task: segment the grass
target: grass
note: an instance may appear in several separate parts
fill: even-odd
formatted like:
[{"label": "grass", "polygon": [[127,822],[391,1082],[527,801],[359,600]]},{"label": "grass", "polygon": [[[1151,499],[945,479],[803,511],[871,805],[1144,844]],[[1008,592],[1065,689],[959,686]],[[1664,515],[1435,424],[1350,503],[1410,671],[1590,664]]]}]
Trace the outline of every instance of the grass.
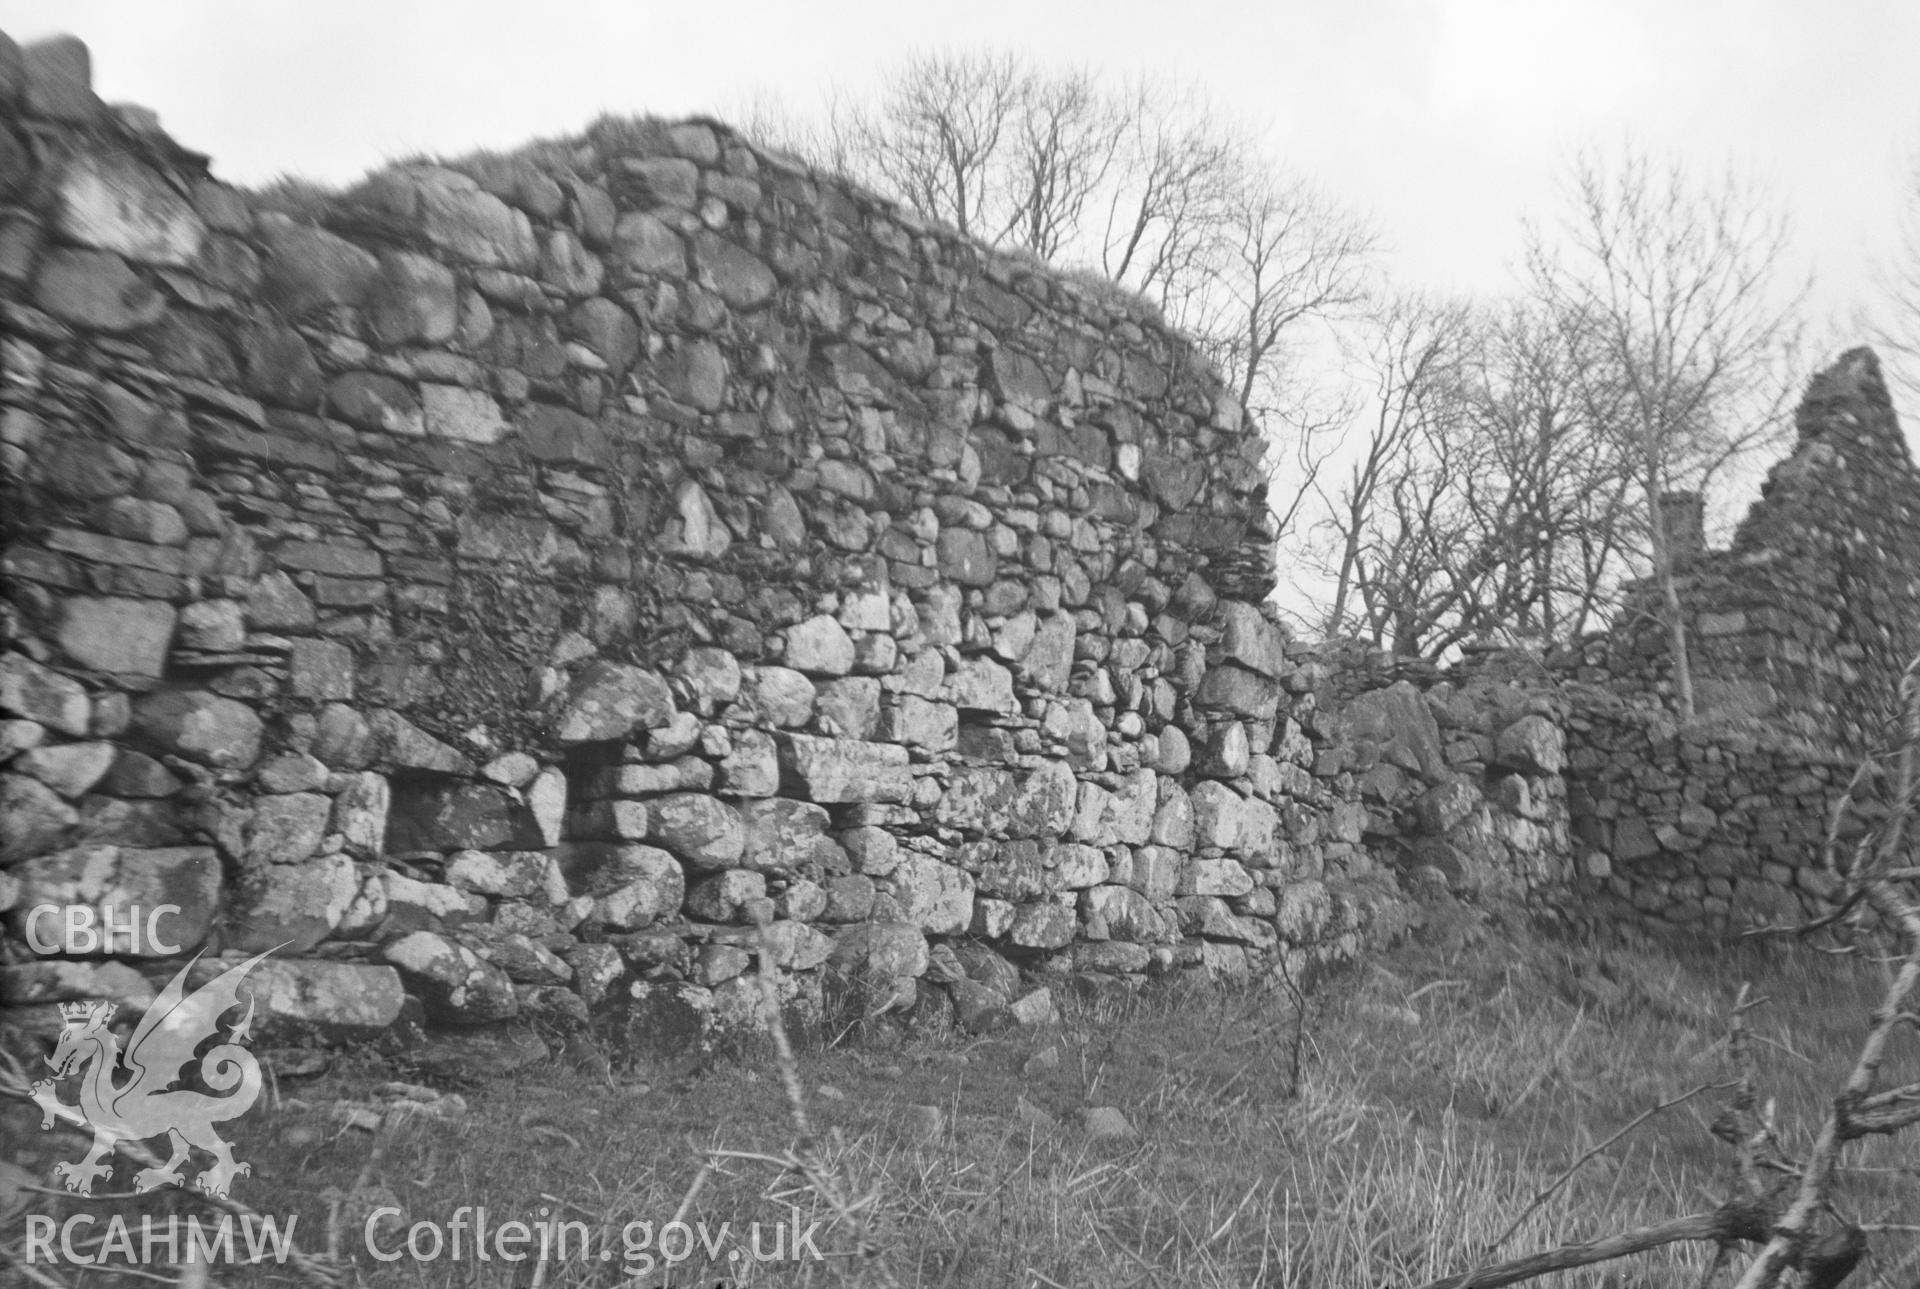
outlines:
[{"label": "grass", "polygon": [[322,223],[340,201],[341,193],[337,188],[298,176],[283,174],[259,187],[249,190],[254,210],[284,214],[301,223],[317,225]]},{"label": "grass", "polygon": [[[856,1044],[802,1051],[798,1064],[824,1166],[846,1189],[837,1209],[782,1163],[796,1136],[771,1051],[749,1049],[726,1061],[643,1064],[606,1074],[548,1061],[465,1095],[463,1116],[390,1115],[377,1135],[343,1122],[341,1105],[390,1105],[396,1070],[370,1052],[344,1054],[318,1080],[286,1081],[235,1129],[237,1154],[255,1165],[235,1196],[265,1212],[298,1214],[301,1246],[323,1253],[332,1206],[350,1283],[396,1287],[681,1285],[1146,1286],[1405,1286],[1466,1269],[1521,1215],[1503,1257],[1711,1208],[1726,1192],[1730,1153],[1706,1131],[1726,1094],[1705,1090],[1633,1131],[1535,1204],[1580,1155],[1655,1104],[1728,1078],[1723,1020],[1742,980],[1771,998],[1753,1017],[1762,1082],[1789,1153],[1803,1149],[1844,1070],[1883,978],[1874,965],[1801,951],[1568,942],[1459,915],[1436,933],[1321,987],[1300,1015],[1285,994],[1166,988],[1068,1003],[1059,1031],[987,1038],[881,1031]],[[486,1206],[490,1222],[563,1215],[593,1237],[589,1256],[534,1269],[534,1263],[374,1261],[361,1238],[369,1212],[386,1205],[447,1230],[461,1205]],[[653,1251],[673,1217],[730,1225],[728,1244],[745,1248],[748,1224],[816,1230],[823,1261],[691,1260],[632,1279],[643,1222]],[[1851,1155],[1844,1214],[1857,1223],[1911,1224],[1920,1193],[1910,1140],[1871,1141]],[[1643,1258],[1538,1282],[1563,1286],[1694,1286],[1712,1251],[1677,1245]],[[1912,1232],[1876,1233],[1872,1258],[1848,1283],[1908,1289],[1919,1265]],[[75,1142],[4,1124],[39,1176]],[[1135,1135],[1097,1140],[1079,1127],[1084,1110],[1117,1107]],[[124,1212],[190,1210],[197,1201],[174,1192],[115,1202]],[[132,1281],[61,1266],[57,1283],[71,1288]],[[296,1283],[290,1270],[224,1273],[229,1284]],[[856,1208],[879,1255],[859,1256],[843,1212]],[[1888,1072],[1920,1076],[1910,1034]],[[35,1210],[63,1216],[76,1201],[35,1193]],[[383,1251],[404,1244],[405,1224],[389,1223],[376,1236]]]}]

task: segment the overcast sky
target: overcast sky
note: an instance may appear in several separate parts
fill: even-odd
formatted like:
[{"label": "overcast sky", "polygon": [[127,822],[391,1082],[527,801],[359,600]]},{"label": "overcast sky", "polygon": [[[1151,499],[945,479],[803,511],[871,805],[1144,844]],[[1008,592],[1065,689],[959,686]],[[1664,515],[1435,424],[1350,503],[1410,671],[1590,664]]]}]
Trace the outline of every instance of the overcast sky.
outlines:
[{"label": "overcast sky", "polygon": [[575,131],[601,112],[726,113],[761,92],[809,106],[832,84],[859,92],[911,48],[987,46],[1017,50],[1042,65],[1081,65],[1118,76],[1159,71],[1201,82],[1224,105],[1261,128],[1273,155],[1372,217],[1386,237],[1400,281],[1444,290],[1499,291],[1519,250],[1521,217],[1551,218],[1566,154],[1579,144],[1636,141],[1657,153],[1673,150],[1703,174],[1731,167],[1767,186],[1793,218],[1799,271],[1812,274],[1815,313],[1841,317],[1870,295],[1873,260],[1894,254],[1899,207],[1920,137],[1920,7],[1914,0],[1222,0],[1101,0],[970,0],[936,5],[899,0],[541,0],[341,0],[303,5],[263,0],[0,0],[0,27],[21,40],[67,30],[89,42],[102,95],[151,107],[180,142],[211,154],[221,177],[252,184],[285,172],[338,183],[412,152],[456,153]]},{"label": "overcast sky", "polygon": [[1788,209],[1822,309],[1843,311],[1868,289],[1872,257],[1891,255],[1907,159],[1920,144],[1920,4],[1902,0],[1186,0],[1175,3],[982,0],[937,4],[898,0],[546,0],[529,4],[460,0],[339,0],[307,5],[254,0],[0,0],[0,26],[20,40],[67,30],[89,42],[102,95],[155,108],[178,140],[213,156],[217,174],[251,184],[284,172],[344,182],[395,156],[505,145],[578,129],[600,112],[723,112],[762,89],[808,105],[832,82],[857,91],[911,47],[993,46],[1118,74],[1162,70],[1201,81],[1221,101],[1265,128],[1272,151],[1378,221],[1407,280],[1441,288],[1498,289],[1517,250],[1521,215],[1550,215],[1561,161],[1573,145],[1633,139],[1716,170],[1729,163],[1768,185]]}]

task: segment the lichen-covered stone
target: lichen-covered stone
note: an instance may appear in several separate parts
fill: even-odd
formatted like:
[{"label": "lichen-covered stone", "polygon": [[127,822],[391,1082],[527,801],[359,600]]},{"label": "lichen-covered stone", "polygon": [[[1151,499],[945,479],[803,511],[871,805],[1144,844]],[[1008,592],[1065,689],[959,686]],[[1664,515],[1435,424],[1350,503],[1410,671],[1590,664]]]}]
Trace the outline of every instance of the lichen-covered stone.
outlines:
[{"label": "lichen-covered stone", "polygon": [[649,839],[697,868],[725,868],[742,860],[747,841],[747,828],[739,812],[717,798],[699,793],[675,793],[649,801]]},{"label": "lichen-covered stone", "polygon": [[891,712],[887,732],[888,740],[931,753],[943,753],[953,749],[957,743],[959,716],[958,709],[949,704],[936,702],[911,694],[900,696]]},{"label": "lichen-covered stone", "polygon": [[710,922],[727,923],[742,919],[743,912],[751,903],[764,900],[767,892],[766,877],[761,873],[740,869],[729,869],[699,881],[689,888],[686,899],[687,910],[694,916]]},{"label": "lichen-covered stone", "polygon": [[259,757],[264,725],[251,706],[202,690],[164,690],[143,696],[133,704],[131,732],[149,744],[166,752],[213,767],[244,770]]},{"label": "lichen-covered stone", "polygon": [[39,781],[64,798],[71,800],[81,797],[97,785],[110,770],[118,754],[115,744],[102,741],[36,746],[18,755],[10,762],[10,768]]},{"label": "lichen-covered stone", "polygon": [[431,436],[471,443],[486,444],[497,442],[505,433],[507,428],[496,401],[485,392],[452,385],[425,383],[421,386],[422,423],[425,433]]},{"label": "lichen-covered stone", "polygon": [[355,692],[356,667],[352,649],[338,642],[325,640],[296,640],[289,652],[289,690],[296,697],[321,701],[351,699]]},{"label": "lichen-covered stone", "polygon": [[304,631],[312,629],[317,624],[317,615],[311,599],[305,595],[285,572],[273,571],[262,575],[254,581],[248,593],[245,611],[247,623],[255,628],[271,631],[285,630]]},{"label": "lichen-covered stone", "polygon": [[303,955],[329,936],[340,924],[360,887],[351,859],[337,854],[297,863],[278,871],[249,873],[241,879],[228,902],[226,931],[223,940],[228,949],[252,953],[273,950],[290,957]]},{"label": "lichen-covered stone", "polygon": [[63,651],[81,667],[104,672],[151,679],[162,675],[178,615],[171,605],[155,600],[120,597],[77,597],[66,602],[59,637]]},{"label": "lichen-covered stone", "polygon": [[339,1043],[364,1042],[386,1035],[399,1020],[406,1000],[399,976],[390,965],[308,959],[293,961],[276,954],[259,963],[249,972],[246,984],[254,999],[260,1032],[265,1036]]},{"label": "lichen-covered stone", "polygon": [[713,233],[703,231],[695,236],[692,244],[697,277],[712,289],[732,308],[751,311],[766,303],[772,296],[777,286],[777,280],[771,269],[755,255],[725,238]]},{"label": "lichen-covered stone", "polygon": [[85,688],[78,682],[44,666],[22,653],[10,651],[0,655],[0,712],[33,721],[64,734],[79,737],[87,734],[91,707]]},{"label": "lichen-covered stone", "polygon": [[1372,739],[1380,745],[1382,759],[1436,783],[1446,779],[1447,765],[1432,710],[1410,683],[1403,680],[1391,686],[1356,696],[1339,715],[1341,733],[1348,739]]},{"label": "lichen-covered stone", "polygon": [[1196,858],[1188,867],[1177,889],[1177,894],[1193,896],[1223,896],[1232,897],[1244,895],[1253,889],[1252,877],[1243,865],[1231,859]]},{"label": "lichen-covered stone", "polygon": [[563,743],[599,742],[620,738],[636,731],[665,726],[673,711],[673,698],[666,682],[654,672],[631,665],[599,660],[588,664],[573,680],[555,710],[553,724],[554,737]]},{"label": "lichen-covered stone", "polygon": [[827,810],[816,804],[779,797],[745,803],[741,811],[748,831],[741,859],[742,865],[762,872],[787,874],[818,867],[819,859],[831,820]]},{"label": "lichen-covered stone", "polygon": [[422,436],[427,432],[418,394],[402,380],[379,373],[355,371],[343,373],[329,381],[326,390],[326,404],[333,414],[358,427],[412,437]]},{"label": "lichen-covered stone", "polygon": [[198,252],[207,230],[189,200],[158,173],[124,152],[83,153],[70,161],[59,177],[57,193],[58,227],[68,241],[119,254],[139,263],[177,267],[188,265]]},{"label": "lichen-covered stone", "polygon": [[629,267],[639,273],[682,279],[688,272],[687,249],[680,236],[654,215],[644,212],[631,212],[619,216],[614,229],[614,253]]},{"label": "lichen-covered stone", "polygon": [[1500,732],[1495,745],[1495,755],[1500,763],[1533,774],[1558,774],[1565,766],[1565,746],[1563,734],[1552,722],[1540,715],[1526,715]]},{"label": "lichen-covered stone", "polygon": [[[667,538],[669,548],[690,559],[701,561],[715,560],[726,554],[733,542],[732,533],[703,488],[695,481],[688,479],[680,484],[675,494],[679,517],[678,527]],[[717,397],[709,398],[696,389],[691,396],[698,402],[718,405]]]},{"label": "lichen-covered stone", "polygon": [[458,297],[455,277],[448,268],[426,256],[408,252],[390,252],[380,257],[379,269],[368,304],[368,322],[376,339],[387,346],[415,342],[433,345],[444,343],[455,335],[458,322]]},{"label": "lichen-covered stone", "polygon": [[903,802],[913,799],[913,782],[906,749],[895,745],[785,733],[779,737],[783,777],[795,783],[802,798],[824,804],[859,802]]},{"label": "lichen-covered stone", "polygon": [[52,849],[60,844],[80,820],[79,812],[50,788],[29,775],[0,773],[0,863],[8,864]]},{"label": "lichen-covered stone", "polygon": [[853,669],[855,654],[852,641],[836,618],[824,614],[813,617],[786,630],[784,661],[787,666],[804,673],[828,676],[843,676]]},{"label": "lichen-covered stone", "polygon": [[466,758],[454,749],[420,729],[398,712],[388,708],[378,708],[367,714],[365,721],[371,756],[398,768],[452,776],[466,775],[471,768]]},{"label": "lichen-covered stone", "polygon": [[387,916],[379,925],[380,936],[389,938],[419,929],[453,928],[479,921],[486,917],[489,905],[484,898],[444,883],[417,880],[395,871],[386,871],[380,878]]},{"label": "lichen-covered stone", "polygon": [[820,683],[817,687],[816,727],[822,734],[859,741],[872,740],[879,726],[882,689],[879,680],[863,676],[848,676]]},{"label": "lichen-covered stone", "polygon": [[481,189],[469,176],[444,168],[424,167],[378,174],[360,194],[364,203],[415,223],[427,240],[455,259],[479,266],[531,271],[538,265],[538,246],[526,215]]},{"label": "lichen-covered stone", "polygon": [[1046,863],[1051,872],[1053,885],[1062,889],[1073,890],[1094,886],[1106,881],[1110,875],[1110,865],[1105,855],[1097,848],[1079,843],[1062,843],[1050,848],[1047,853]]},{"label": "lichen-covered stone", "polygon": [[[168,957],[192,951],[204,942],[221,908],[223,873],[217,852],[211,847],[126,848],[110,845],[88,845],[27,860],[15,870],[22,884],[20,907],[30,910],[40,906],[87,906],[95,910],[93,924],[104,944],[85,952],[137,958]],[[46,938],[62,938],[65,926],[41,929]],[[105,923],[105,910],[113,909],[112,925]],[[170,905],[178,912],[159,912]],[[138,933],[129,929],[137,919]]]},{"label": "lichen-covered stone", "polygon": [[325,794],[313,792],[274,793],[262,798],[254,807],[247,831],[244,859],[249,864],[290,864],[304,860],[315,853],[327,831],[333,804]]},{"label": "lichen-covered stone", "polygon": [[814,684],[798,671],[786,667],[762,666],[743,671],[741,694],[768,726],[778,729],[796,728],[804,725],[811,719],[817,696]]},{"label": "lichen-covered stone", "polygon": [[443,874],[448,885],[479,894],[525,900],[544,895],[550,866],[546,854],[538,851],[490,852],[475,850],[459,851],[449,857]]},{"label": "lichen-covered stone", "polygon": [[1259,674],[1275,679],[1285,678],[1292,670],[1285,657],[1285,637],[1280,628],[1266,619],[1254,605],[1234,600],[1223,600],[1217,605],[1223,628],[1221,647],[1224,657]]},{"label": "lichen-covered stone", "polygon": [[287,316],[296,318],[316,308],[331,305],[359,305],[367,299],[379,281],[380,267],[375,255],[333,233],[280,216],[263,218],[259,231],[266,245],[262,290]]},{"label": "lichen-covered stone", "polygon": [[685,686],[696,712],[710,716],[721,706],[731,702],[740,695],[743,681],[743,670],[737,658],[726,650],[714,647],[696,647],[687,652],[674,669],[674,678]]},{"label": "lichen-covered stone", "polygon": [[454,1024],[475,1025],[513,1018],[520,1010],[511,978],[502,969],[482,959],[470,949],[441,933],[417,930],[381,946],[381,960],[399,969],[405,981],[422,991],[433,1013]]},{"label": "lichen-covered stone", "polygon": [[1089,918],[1097,918],[1114,940],[1152,942],[1162,939],[1165,933],[1164,923],[1153,902],[1143,893],[1129,887],[1102,885],[1090,889],[1081,896],[1081,905]]},{"label": "lichen-covered stone", "polygon": [[844,927],[835,936],[830,962],[844,972],[860,971],[880,979],[915,978],[926,972],[929,961],[927,940],[919,927],[909,923],[868,922]]},{"label": "lichen-covered stone", "polygon": [[545,841],[538,823],[523,798],[492,784],[444,782],[405,783],[390,801],[387,846],[396,851],[488,849],[531,849],[541,847]]},{"label": "lichen-covered stone", "polygon": [[1020,906],[1006,935],[1010,943],[1021,948],[1034,949],[1053,949],[1064,948],[1073,941],[1078,925],[1072,906],[1047,901]]},{"label": "lichen-covered stone", "polygon": [[1281,687],[1277,681],[1234,663],[1225,662],[1208,670],[1194,699],[1197,703],[1235,715],[1266,721],[1274,720],[1281,698]]},{"label": "lichen-covered stone", "polygon": [[15,1008],[36,1007],[52,1003],[107,1001],[131,1010],[143,1010],[152,1004],[158,991],[139,971],[121,962],[55,958],[0,965],[0,1004]]},{"label": "lichen-covered stone", "polygon": [[1008,806],[1007,827],[1011,835],[1018,837],[1057,837],[1065,834],[1071,825],[1077,798],[1075,777],[1071,768],[1064,761],[1050,760],[1022,779]]},{"label": "lichen-covered stone", "polygon": [[1012,674],[1004,667],[989,659],[981,658],[968,661],[947,677],[942,696],[947,702],[960,709],[1010,714],[1020,710],[1014,691]]},{"label": "lichen-covered stone", "polygon": [[965,931],[972,921],[974,882],[969,874],[928,856],[916,855],[903,860],[893,871],[890,878],[895,899],[905,916],[929,934],[957,934]]},{"label": "lichen-covered stone", "polygon": [[54,317],[76,325],[108,332],[125,332],[152,325],[166,313],[166,301],[157,289],[136,273],[122,257],[109,251],[58,248],[45,257],[34,280],[35,303]]}]

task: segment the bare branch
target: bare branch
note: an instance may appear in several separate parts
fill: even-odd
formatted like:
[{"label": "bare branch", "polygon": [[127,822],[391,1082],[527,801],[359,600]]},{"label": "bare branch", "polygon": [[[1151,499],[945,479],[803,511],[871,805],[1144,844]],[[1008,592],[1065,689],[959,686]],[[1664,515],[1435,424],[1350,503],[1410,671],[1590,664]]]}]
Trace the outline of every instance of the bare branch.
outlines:
[{"label": "bare branch", "polygon": [[1579,1169],[1652,1117],[1687,1101],[1704,1091],[1724,1089],[1734,1085],[1723,1083],[1698,1085],[1679,1095],[1650,1107],[1621,1128],[1584,1152],[1551,1183],[1536,1194],[1501,1234],[1492,1241],[1486,1250],[1490,1253],[1506,1243],[1532,1213],[1571,1179]]},{"label": "bare branch", "polygon": [[1528,259],[1538,293],[1588,336],[1590,412],[1627,457],[1639,486],[1655,580],[1663,597],[1680,714],[1692,718],[1693,697],[1685,627],[1663,499],[1670,491],[1703,489],[1726,465],[1779,431],[1790,391],[1782,362],[1797,334],[1795,319],[1805,292],[1776,290],[1773,279],[1787,243],[1787,224],[1756,191],[1729,176],[1709,186],[1693,183],[1674,162],[1657,169],[1645,153],[1629,148],[1609,163],[1591,151],[1578,155],[1571,170],[1563,241],[1553,248],[1536,231]]},{"label": "bare branch", "polygon": [[1592,1241],[1570,1245],[1427,1283],[1421,1289],[1496,1289],[1556,1272],[1629,1256],[1674,1243],[1701,1241],[1720,1243],[1763,1238],[1768,1215],[1760,1205],[1748,1201]]}]

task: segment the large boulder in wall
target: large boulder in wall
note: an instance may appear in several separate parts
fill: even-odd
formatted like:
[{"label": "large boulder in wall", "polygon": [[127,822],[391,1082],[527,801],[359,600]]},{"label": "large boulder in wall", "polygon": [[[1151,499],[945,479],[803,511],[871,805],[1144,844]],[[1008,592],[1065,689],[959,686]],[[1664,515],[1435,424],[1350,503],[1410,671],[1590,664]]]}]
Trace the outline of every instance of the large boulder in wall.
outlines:
[{"label": "large boulder in wall", "polygon": [[1342,741],[1372,740],[1378,745],[1381,759],[1420,776],[1426,782],[1435,784],[1447,781],[1449,774],[1435,717],[1420,691],[1409,682],[1401,680],[1390,686],[1355,696],[1337,717],[1338,733]]}]

